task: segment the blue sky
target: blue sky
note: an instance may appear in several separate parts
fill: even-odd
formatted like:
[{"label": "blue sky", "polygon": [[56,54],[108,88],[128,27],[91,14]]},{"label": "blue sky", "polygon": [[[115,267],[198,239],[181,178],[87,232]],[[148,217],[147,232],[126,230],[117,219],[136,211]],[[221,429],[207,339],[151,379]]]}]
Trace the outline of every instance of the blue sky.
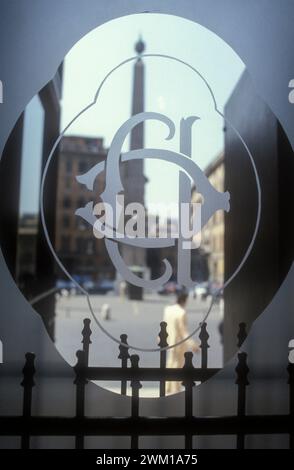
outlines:
[{"label": "blue sky", "polygon": [[[66,56],[64,70],[61,129],[63,129],[78,112],[92,101],[99,84],[111,69],[126,59],[135,55],[134,45],[140,34],[146,44],[146,53],[171,55],[188,63],[199,71],[211,86],[219,109],[221,111],[244,69],[243,63],[229,46],[214,34],[198,24],[174,16],[155,14],[140,14],[125,17],[112,21],[92,31],[79,41]],[[193,72],[182,64],[167,59],[145,58],[145,110],[163,113],[173,120],[176,126],[176,136],[171,142],[163,141],[167,131],[160,124],[151,122],[146,125],[146,147],[167,148],[175,151],[179,151],[179,123],[181,118],[191,115],[201,116],[201,120],[193,127],[192,140],[192,158],[203,169],[221,150],[223,145],[222,120],[213,113],[213,105],[210,93],[202,80]],[[108,79],[95,107],[72,125],[67,134],[97,137],[104,137],[106,146],[110,145],[114,134],[123,122],[130,117],[133,70],[133,63],[123,66]],[[163,203],[177,201],[178,175],[178,167],[158,160],[145,161],[145,173],[150,182],[146,185],[146,205],[159,201]],[[37,205],[38,181],[30,177],[32,165],[38,166],[38,151],[41,131],[37,122],[34,133],[28,122],[24,129],[27,134],[27,142],[25,151],[30,161],[27,166],[31,170],[24,172],[21,198],[22,211],[28,211]],[[35,98],[29,105],[30,112],[42,124],[42,115]],[[128,149],[128,141],[124,149]]]}]

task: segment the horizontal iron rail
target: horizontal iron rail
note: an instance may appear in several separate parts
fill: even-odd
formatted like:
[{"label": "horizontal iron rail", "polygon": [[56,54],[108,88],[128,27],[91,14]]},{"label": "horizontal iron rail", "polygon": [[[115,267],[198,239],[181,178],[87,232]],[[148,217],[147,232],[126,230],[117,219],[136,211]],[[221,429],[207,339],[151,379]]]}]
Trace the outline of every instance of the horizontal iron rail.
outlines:
[{"label": "horizontal iron rail", "polygon": [[126,368],[114,367],[110,368],[106,367],[86,367],[79,373],[85,378],[91,380],[113,380],[118,381],[123,380],[132,381],[130,380],[149,381],[196,381],[201,382],[207,380],[221,370],[220,368],[198,369],[187,369],[183,368],[179,369],[175,368],[164,368],[166,369],[144,367],[140,368]]},{"label": "horizontal iron rail", "polygon": [[32,436],[73,436],[82,433],[83,436],[107,436],[122,435],[126,436],[135,435],[141,436],[160,435],[176,435],[183,436],[188,433],[192,435],[235,435],[239,433],[245,434],[291,434],[294,430],[294,419],[288,415],[251,415],[242,417],[235,416],[215,417],[193,417],[189,418],[181,417],[156,417],[152,418],[142,417],[133,418],[129,417],[81,418],[71,417],[67,418],[55,417],[31,417],[27,418],[10,416],[0,418],[0,435],[18,436],[24,434]]}]

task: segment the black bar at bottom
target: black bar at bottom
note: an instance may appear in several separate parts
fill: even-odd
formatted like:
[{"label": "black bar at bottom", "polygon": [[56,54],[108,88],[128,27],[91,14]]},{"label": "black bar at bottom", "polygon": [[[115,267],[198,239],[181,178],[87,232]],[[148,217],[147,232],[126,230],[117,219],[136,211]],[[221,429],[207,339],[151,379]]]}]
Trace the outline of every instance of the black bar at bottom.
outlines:
[{"label": "black bar at bottom", "polygon": [[16,436],[24,434],[38,436],[69,436],[81,434],[88,436],[114,436],[123,435],[128,436],[133,435],[144,436],[175,435],[184,436],[188,434],[195,435],[236,435],[240,433],[245,434],[290,434],[294,432],[294,424],[291,416],[283,415],[257,415],[241,417],[192,417],[188,419],[184,417],[150,418],[143,417],[129,418],[119,418],[115,417],[105,418],[81,418],[35,417],[28,418],[14,417],[0,417],[0,436]]}]

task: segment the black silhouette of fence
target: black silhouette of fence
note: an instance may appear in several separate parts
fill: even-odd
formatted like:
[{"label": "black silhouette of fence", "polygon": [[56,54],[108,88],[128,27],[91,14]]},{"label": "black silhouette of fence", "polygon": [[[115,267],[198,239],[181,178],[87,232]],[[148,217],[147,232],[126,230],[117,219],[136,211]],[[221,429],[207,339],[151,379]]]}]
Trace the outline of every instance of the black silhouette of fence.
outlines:
[{"label": "black silhouette of fence", "polygon": [[[247,363],[247,354],[243,352],[238,354],[238,360],[236,368],[237,408],[235,416],[197,417],[193,415],[193,388],[196,382],[204,382],[220,370],[208,367],[208,342],[209,336],[206,323],[201,324],[200,334],[201,360],[201,368],[195,368],[192,362],[193,354],[187,351],[183,368],[166,368],[166,350],[160,350],[160,367],[156,368],[139,367],[139,355],[130,355],[128,346],[119,346],[120,367],[89,367],[89,352],[91,341],[90,319],[85,319],[82,334],[83,349],[76,352],[77,362],[75,368],[76,408],[74,417],[61,417],[31,416],[35,369],[33,353],[27,353],[23,373],[23,409],[22,416],[0,416],[0,435],[13,436],[21,436],[21,449],[30,448],[30,436],[75,436],[75,448],[80,449],[84,448],[84,436],[131,436],[131,449],[137,449],[140,436],[160,435],[164,436],[181,435],[185,437],[185,449],[192,449],[192,440],[194,435],[236,435],[236,449],[244,449],[245,435],[254,434],[289,434],[289,448],[294,449],[294,364],[288,364],[289,386],[289,415],[246,415],[246,387],[250,385],[248,379],[249,369]],[[121,385],[121,394],[127,395],[127,382],[131,384],[131,417],[86,417],[85,412],[86,387],[89,380],[102,381],[119,381]],[[141,383],[146,381],[159,382],[159,396],[164,397],[166,381],[181,381],[184,388],[185,412],[183,417],[145,417],[140,415],[140,395]],[[165,348],[168,344],[167,339],[166,322],[161,322],[158,345]],[[238,346],[240,346],[246,337],[245,323],[241,323],[238,335]],[[127,335],[121,335],[121,342],[127,345]]]}]

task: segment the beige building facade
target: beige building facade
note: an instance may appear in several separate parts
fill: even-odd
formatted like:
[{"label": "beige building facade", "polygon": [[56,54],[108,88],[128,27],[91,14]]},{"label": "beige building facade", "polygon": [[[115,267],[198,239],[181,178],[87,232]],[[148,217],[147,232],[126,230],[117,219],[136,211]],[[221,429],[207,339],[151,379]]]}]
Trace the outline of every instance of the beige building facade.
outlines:
[{"label": "beige building facade", "polygon": [[[218,284],[222,284],[224,280],[224,211],[217,211],[210,219],[202,231],[201,248],[207,257],[209,274],[209,280]],[[206,167],[205,174],[215,189],[222,192],[224,191],[224,179],[225,175],[224,166],[224,156],[222,152]],[[201,202],[201,196],[194,190],[192,194],[192,202]]]}]

